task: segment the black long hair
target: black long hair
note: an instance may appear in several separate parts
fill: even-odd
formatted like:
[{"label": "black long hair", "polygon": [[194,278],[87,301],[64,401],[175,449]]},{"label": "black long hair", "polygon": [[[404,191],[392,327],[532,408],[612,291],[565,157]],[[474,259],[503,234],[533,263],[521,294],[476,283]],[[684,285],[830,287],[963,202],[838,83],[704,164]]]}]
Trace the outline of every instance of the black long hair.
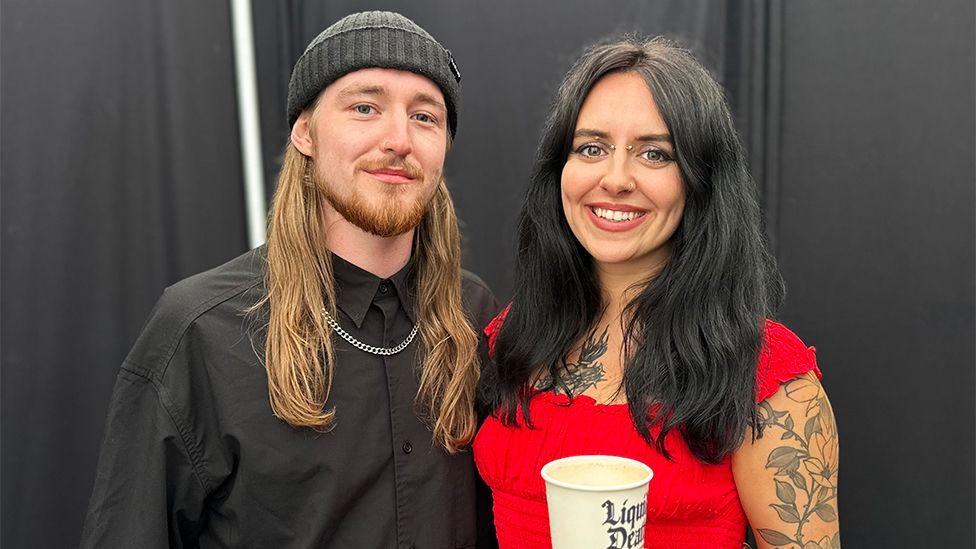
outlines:
[{"label": "black long hair", "polygon": [[694,455],[703,462],[716,463],[741,445],[747,426],[756,429],[755,376],[765,321],[782,297],[782,282],[766,246],[757,194],[721,88],[691,53],[662,38],[647,40],[631,37],[589,48],[565,76],[547,118],[519,222],[516,282],[512,306],[495,342],[494,355],[496,367],[487,397],[504,424],[515,425],[520,407],[530,428],[529,402],[535,392],[529,384],[544,370],[555,380],[571,348],[593,328],[604,305],[591,257],[574,236],[565,219],[560,198],[560,175],[569,153],[580,107],[596,81],[612,72],[634,72],[644,77],[671,135],[687,198],[682,219],[671,240],[671,256],[666,264],[626,306],[624,386],[632,419],[642,437],[668,457],[664,442],[669,431],[678,428]]}]

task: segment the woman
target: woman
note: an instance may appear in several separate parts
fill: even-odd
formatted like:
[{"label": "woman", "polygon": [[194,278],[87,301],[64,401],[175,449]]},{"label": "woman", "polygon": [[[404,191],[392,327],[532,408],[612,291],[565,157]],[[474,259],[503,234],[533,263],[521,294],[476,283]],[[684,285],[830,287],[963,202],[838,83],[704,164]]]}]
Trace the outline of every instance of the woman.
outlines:
[{"label": "woman", "polygon": [[517,281],[513,302],[486,330],[495,364],[486,374],[482,392],[491,413],[477,435],[473,452],[480,472],[493,493],[496,529],[501,547],[546,547],[550,545],[544,484],[538,472],[547,461],[576,454],[612,454],[638,459],[655,470],[649,490],[646,541],[648,547],[742,547],[747,521],[761,547],[839,547],[837,513],[837,440],[834,420],[811,348],[781,324],[769,320],[782,288],[764,241],[755,190],[720,87],[689,53],[664,40],[627,39],[589,49],[565,77],[549,115],[520,221]]}]

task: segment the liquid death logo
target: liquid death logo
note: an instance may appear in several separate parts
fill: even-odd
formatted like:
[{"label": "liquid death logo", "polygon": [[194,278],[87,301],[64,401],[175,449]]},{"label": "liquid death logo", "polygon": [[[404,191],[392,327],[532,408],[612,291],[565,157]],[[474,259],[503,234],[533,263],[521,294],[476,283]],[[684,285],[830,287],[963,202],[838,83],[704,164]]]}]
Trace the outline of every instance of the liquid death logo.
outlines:
[{"label": "liquid death logo", "polygon": [[606,500],[602,505],[606,513],[606,518],[603,524],[607,526],[607,532],[609,544],[607,549],[627,549],[643,547],[643,543],[645,534],[644,521],[646,514],[646,499],[638,504],[628,505],[625,499],[618,509],[612,501]]}]

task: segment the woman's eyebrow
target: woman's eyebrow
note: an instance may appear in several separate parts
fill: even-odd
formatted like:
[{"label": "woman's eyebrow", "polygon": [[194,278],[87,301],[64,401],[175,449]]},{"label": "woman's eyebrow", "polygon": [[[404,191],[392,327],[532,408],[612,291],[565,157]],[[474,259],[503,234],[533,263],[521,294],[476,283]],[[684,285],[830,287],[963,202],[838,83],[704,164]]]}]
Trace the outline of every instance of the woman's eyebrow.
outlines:
[{"label": "woman's eyebrow", "polygon": [[573,136],[575,140],[575,138],[586,137],[602,139],[609,139],[609,134],[600,130],[583,128],[575,131]]},{"label": "woman's eyebrow", "polygon": [[[586,128],[582,128],[575,131],[573,137],[578,138],[584,137],[608,140],[610,136],[608,133],[600,130]],[[633,141],[642,142],[662,142],[673,143],[671,136],[667,133],[662,133],[660,134],[646,134],[638,137]]]},{"label": "woman's eyebrow", "polygon": [[636,141],[643,142],[661,142],[674,143],[670,135],[671,134],[664,133],[662,134],[648,134],[640,136],[634,140]]}]

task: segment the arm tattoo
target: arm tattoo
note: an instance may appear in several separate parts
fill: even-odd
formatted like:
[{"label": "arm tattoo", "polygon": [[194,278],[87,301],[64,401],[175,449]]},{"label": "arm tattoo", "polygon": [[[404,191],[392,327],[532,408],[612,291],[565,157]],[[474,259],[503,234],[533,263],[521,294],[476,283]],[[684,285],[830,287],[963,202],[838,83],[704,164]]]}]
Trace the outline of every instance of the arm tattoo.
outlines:
[{"label": "arm tattoo", "polygon": [[548,372],[543,374],[536,384],[536,388],[543,390],[550,390],[555,393],[563,392],[571,397],[580,395],[590,388],[595,386],[604,379],[605,372],[602,363],[596,361],[606,353],[608,345],[608,326],[602,332],[598,340],[594,338],[595,331],[588,335],[580,350],[579,358],[576,363],[564,363],[558,374],[558,379],[554,382]]},{"label": "arm tattoo", "polygon": [[[780,503],[770,504],[783,522],[795,526],[795,531],[790,532],[761,528],[757,530],[766,542],[778,547],[782,546],[817,547],[823,549],[840,549],[839,531],[819,540],[805,539],[804,527],[814,514],[825,523],[837,522],[836,506],[838,462],[836,425],[830,405],[819,385],[804,377],[789,381],[784,387],[787,398],[795,402],[805,404],[802,429],[795,425],[791,412],[774,410],[766,401],[759,404],[759,420],[768,434],[774,428],[782,441],[795,441],[794,445],[783,445],[771,450],[765,468],[775,470],[776,495]],[[801,468],[808,474],[800,474]]]}]

